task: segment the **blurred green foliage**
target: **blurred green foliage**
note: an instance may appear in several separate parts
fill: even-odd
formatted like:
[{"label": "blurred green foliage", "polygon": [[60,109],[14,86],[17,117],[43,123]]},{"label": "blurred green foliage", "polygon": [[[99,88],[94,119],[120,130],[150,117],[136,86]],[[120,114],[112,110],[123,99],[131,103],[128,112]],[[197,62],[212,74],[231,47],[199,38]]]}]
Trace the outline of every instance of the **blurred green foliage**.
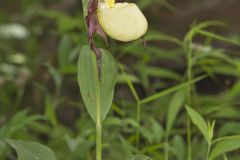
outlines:
[{"label": "blurred green foliage", "polygon": [[[166,155],[166,144],[168,149],[168,156],[170,160],[185,160],[187,155],[186,130],[186,119],[187,113],[183,107],[186,102],[186,87],[179,88],[161,96],[163,92],[172,87],[187,83],[187,62],[186,44],[192,51],[192,77],[196,78],[205,74],[207,77],[195,83],[191,91],[192,99],[191,106],[206,120],[211,121],[215,120],[214,139],[227,136],[240,134],[240,112],[239,108],[240,86],[239,76],[240,78],[239,36],[235,35],[231,38],[221,36],[212,31],[226,25],[216,20],[194,24],[185,37],[177,38],[157,30],[153,30],[150,23],[150,28],[144,39],[148,45],[146,47],[141,39],[130,43],[121,43],[109,39],[109,46],[105,45],[97,36],[96,41],[99,47],[108,48],[117,60],[120,67],[114,100],[111,112],[104,122],[103,145],[103,159],[110,160],[121,160],[125,159],[136,160],[148,159],[149,156],[154,160],[163,160]],[[76,78],[77,70],[77,57],[82,46],[87,44],[87,34],[81,8],[81,3],[72,1],[76,5],[71,7],[75,10],[66,11],[67,5],[71,5],[64,1],[51,0],[47,2],[38,0],[24,0],[20,1],[3,1],[0,8],[0,139],[8,138],[35,141],[49,146],[56,154],[59,160],[93,160],[95,152],[95,128],[83,105]],[[206,159],[207,149],[207,142],[196,127],[192,126],[192,144],[193,160],[201,160]],[[175,6],[166,0],[155,1],[151,0],[138,1],[141,8],[147,12],[149,6],[158,5],[172,12],[177,12]],[[0,159],[14,159],[15,155],[4,143],[0,142]],[[154,95],[153,100],[141,104],[140,127],[137,121],[136,103],[136,96],[139,103]],[[225,155],[230,160],[239,160],[240,152],[236,151]],[[139,128],[140,140],[139,147],[136,147],[136,132]],[[151,20],[151,13],[147,16]],[[223,46],[229,44],[229,48]],[[219,160],[224,159],[220,155]],[[217,41],[221,45],[216,45]]]}]

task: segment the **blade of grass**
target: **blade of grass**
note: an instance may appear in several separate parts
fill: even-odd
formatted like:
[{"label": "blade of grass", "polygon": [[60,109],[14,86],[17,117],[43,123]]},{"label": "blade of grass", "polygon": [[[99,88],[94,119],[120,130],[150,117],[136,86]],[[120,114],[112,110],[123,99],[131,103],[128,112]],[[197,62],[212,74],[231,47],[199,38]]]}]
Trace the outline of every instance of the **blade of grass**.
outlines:
[{"label": "blade of grass", "polygon": [[191,84],[193,84],[205,78],[207,76],[205,75],[203,76],[201,76],[189,82],[186,82],[181,84],[168,89],[157,93],[148,97],[144,99],[140,100],[140,103],[141,105],[144,104],[151,102],[160,98],[167,95],[172,93],[176,91],[184,88],[190,85]]},{"label": "blade of grass", "polygon": [[210,32],[202,30],[197,31],[199,34],[207,37],[210,37],[217,40],[225,42],[236,45],[239,45],[240,47],[240,42],[227,38],[224,37],[220,35]]},{"label": "blade of grass", "polygon": [[226,23],[219,21],[205,21],[207,22],[203,22],[193,26],[192,28],[187,34],[184,39],[184,41],[185,43],[191,41],[192,41],[193,37],[196,35],[199,30],[209,27],[213,26],[226,27],[227,25]]}]

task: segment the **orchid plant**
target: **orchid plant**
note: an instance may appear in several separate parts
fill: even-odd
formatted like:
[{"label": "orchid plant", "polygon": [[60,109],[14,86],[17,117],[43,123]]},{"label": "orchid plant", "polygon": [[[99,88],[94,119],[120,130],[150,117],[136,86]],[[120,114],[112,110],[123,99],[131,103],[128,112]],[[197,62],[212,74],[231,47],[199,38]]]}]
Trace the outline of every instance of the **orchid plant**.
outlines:
[{"label": "orchid plant", "polygon": [[102,160],[102,123],[110,109],[111,108],[117,74],[117,65],[114,58],[107,50],[98,48],[94,42],[93,37],[95,33],[99,35],[107,42],[107,35],[113,39],[125,42],[136,40],[144,35],[148,28],[148,24],[146,19],[136,4],[112,0],[97,1],[99,0],[83,0],[83,7],[88,33],[89,46],[85,46],[83,47],[79,56],[78,67],[78,80],[81,94],[87,110],[96,125],[96,160]]}]

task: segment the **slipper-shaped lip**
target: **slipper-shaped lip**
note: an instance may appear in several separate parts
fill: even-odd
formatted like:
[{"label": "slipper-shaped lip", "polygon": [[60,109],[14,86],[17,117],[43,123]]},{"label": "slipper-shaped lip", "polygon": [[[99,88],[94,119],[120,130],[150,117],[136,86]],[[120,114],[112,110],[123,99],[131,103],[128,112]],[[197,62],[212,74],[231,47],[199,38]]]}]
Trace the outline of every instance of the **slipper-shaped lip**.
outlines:
[{"label": "slipper-shaped lip", "polygon": [[98,8],[97,13],[99,22],[101,26],[106,33],[107,34],[114,39],[125,42],[135,40],[139,38],[144,35],[147,30],[148,26],[147,20],[140,10],[136,4],[132,3],[115,3],[112,8],[105,4],[107,3],[100,2]]}]

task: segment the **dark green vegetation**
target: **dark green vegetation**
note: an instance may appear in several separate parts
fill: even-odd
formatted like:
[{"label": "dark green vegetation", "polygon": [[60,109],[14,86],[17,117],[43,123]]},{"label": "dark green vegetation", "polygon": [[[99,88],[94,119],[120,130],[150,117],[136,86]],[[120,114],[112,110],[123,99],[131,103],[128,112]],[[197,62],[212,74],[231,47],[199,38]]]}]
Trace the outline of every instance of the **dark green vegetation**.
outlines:
[{"label": "dark green vegetation", "polygon": [[[145,37],[147,44],[145,48],[142,40],[126,43],[117,42],[109,39],[109,46],[106,46],[102,40],[97,40],[97,46],[110,50],[118,64],[118,73],[113,104],[110,112],[103,123],[103,160],[184,160],[188,159],[197,160],[239,160],[240,134],[240,112],[239,108],[240,86],[240,48],[240,36],[233,31],[231,35],[222,36],[233,27],[224,22],[215,20],[199,21],[195,19],[188,20],[186,27],[178,21],[164,20],[167,24],[159,24],[158,16],[176,14],[185,15],[178,8],[183,7],[176,2],[159,0],[146,0],[137,2],[146,14],[149,21],[149,30]],[[55,160],[54,154],[47,148],[34,142],[43,144],[51,148],[59,160],[95,160],[95,126],[87,112],[80,94],[77,79],[77,63],[80,50],[87,42],[86,28],[83,19],[81,2],[73,0],[44,2],[39,0],[5,1],[0,2],[0,137],[0,160],[9,160],[16,159],[16,154],[9,146],[16,148],[19,160],[26,160],[36,158]],[[207,14],[207,6],[205,11],[203,6],[209,4],[204,1],[200,2],[192,0],[197,4],[201,4],[202,8],[191,14]],[[237,2],[232,1],[232,5],[239,6]],[[225,10],[227,15],[234,12]],[[186,1],[187,5],[191,6],[192,2]],[[174,22],[170,27],[168,21]],[[172,36],[171,31],[177,36]]]}]

